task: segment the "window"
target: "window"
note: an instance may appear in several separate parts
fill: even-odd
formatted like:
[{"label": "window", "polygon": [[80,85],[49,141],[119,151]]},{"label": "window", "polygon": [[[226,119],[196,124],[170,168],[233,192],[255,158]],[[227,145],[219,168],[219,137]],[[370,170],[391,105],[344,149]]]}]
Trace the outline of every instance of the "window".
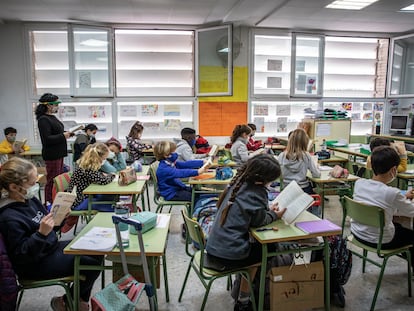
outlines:
[{"label": "window", "polygon": [[350,98],[355,97],[376,98],[385,96],[385,90],[387,63],[388,47],[388,40],[384,39],[348,37],[331,37],[327,36],[325,40],[324,86],[323,97],[346,97]]},{"label": "window", "polygon": [[116,29],[115,35],[116,85],[117,96],[194,96],[194,68],[193,55],[194,35],[193,31],[159,30],[132,30]]}]

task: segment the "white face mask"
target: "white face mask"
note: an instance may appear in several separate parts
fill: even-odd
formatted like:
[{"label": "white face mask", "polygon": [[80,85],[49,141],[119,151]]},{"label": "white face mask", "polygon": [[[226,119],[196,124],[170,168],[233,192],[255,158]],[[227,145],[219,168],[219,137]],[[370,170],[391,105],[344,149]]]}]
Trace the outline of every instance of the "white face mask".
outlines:
[{"label": "white face mask", "polygon": [[386,183],[388,184],[392,183],[395,179],[396,178],[396,174],[392,173],[391,172],[392,176],[392,178]]},{"label": "white face mask", "polygon": [[107,159],[114,159],[115,157],[115,153],[112,151],[110,151],[108,155]]},{"label": "white face mask", "polygon": [[106,158],[104,161],[103,159],[101,165],[104,165],[106,161]]},{"label": "white face mask", "polygon": [[37,182],[35,185],[31,186],[31,187],[26,189],[22,187],[26,192],[26,194],[22,194],[25,199],[31,199],[37,195],[39,191],[39,185]]}]

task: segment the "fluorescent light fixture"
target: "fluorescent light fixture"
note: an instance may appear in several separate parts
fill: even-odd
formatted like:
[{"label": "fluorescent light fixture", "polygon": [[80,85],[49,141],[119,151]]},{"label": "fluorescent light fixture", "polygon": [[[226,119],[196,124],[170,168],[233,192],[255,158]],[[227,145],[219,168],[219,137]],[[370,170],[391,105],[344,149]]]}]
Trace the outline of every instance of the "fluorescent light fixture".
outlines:
[{"label": "fluorescent light fixture", "polygon": [[326,8],[333,9],[357,10],[360,10],[372,4],[373,3],[379,1],[377,0],[336,0],[326,6]]},{"label": "fluorescent light fixture", "polygon": [[413,11],[414,13],[414,4],[412,4],[408,6],[400,9],[400,11],[406,11],[404,12]]},{"label": "fluorescent light fixture", "polygon": [[107,41],[92,39],[87,39],[89,40],[82,41],[81,40],[80,45],[94,47],[98,47],[107,46],[108,44],[108,42]]}]

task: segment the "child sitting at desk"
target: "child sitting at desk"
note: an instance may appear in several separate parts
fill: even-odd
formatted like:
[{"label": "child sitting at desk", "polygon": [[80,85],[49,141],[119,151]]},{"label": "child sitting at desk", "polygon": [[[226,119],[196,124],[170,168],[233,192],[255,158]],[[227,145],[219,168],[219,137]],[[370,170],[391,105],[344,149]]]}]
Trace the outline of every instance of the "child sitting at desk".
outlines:
[{"label": "child sitting at desk", "polygon": [[308,148],[309,138],[306,132],[302,129],[296,129],[290,133],[286,149],[279,155],[278,160],[281,166],[284,187],[287,186],[291,181],[295,180],[305,193],[314,194],[312,186],[306,176],[309,169],[313,177],[319,178],[322,175],[316,164],[307,150]]},{"label": "child sitting at desk", "polygon": [[247,144],[247,149],[250,151],[255,151],[261,148],[263,144],[261,140],[256,140],[253,138],[256,132],[257,128],[255,124],[251,123],[248,124],[252,131],[249,136]]},{"label": "child sitting at desk", "polygon": [[[70,241],[59,241],[56,233],[53,229],[55,225],[52,214],[48,214],[48,212],[42,204],[35,196],[38,192],[37,175],[36,167],[29,161],[18,157],[14,157],[3,165],[0,174],[0,187],[7,191],[9,197],[0,199],[0,231],[3,236],[6,246],[8,255],[13,265],[13,269],[18,276],[27,279],[40,280],[72,276],[74,271],[74,256],[63,254],[63,250]],[[86,278],[80,284],[80,311],[86,311],[90,308],[88,303],[93,285],[100,272],[93,270],[83,270],[82,274]],[[100,265],[104,256],[82,256],[79,262],[83,265]],[[52,310],[67,310],[64,296],[52,298],[51,303]]]},{"label": "child sitting at desk", "polygon": [[[400,162],[397,169],[398,172],[405,172],[407,169],[407,164],[408,158],[407,153],[404,142],[400,141],[392,142],[391,141],[385,138],[377,137],[370,141],[370,150],[373,151],[376,147],[381,146],[391,146],[395,149],[398,154],[400,158]],[[369,169],[371,169],[371,156],[368,156],[366,166]]]},{"label": "child sitting at desk", "polygon": [[[116,176],[113,174],[107,174],[101,171],[100,168],[105,162],[109,154],[109,148],[103,143],[96,143],[88,146],[77,163],[77,167],[74,171],[69,183],[68,192],[71,192],[76,185],[76,192],[77,196],[72,206],[72,210],[88,210],[88,195],[84,195],[83,192],[89,185],[94,184],[105,185],[111,183]],[[75,225],[78,220],[78,216],[71,216],[66,219],[65,224],[61,231],[64,233],[70,230]],[[112,204],[108,203],[93,204],[93,209],[95,210],[107,212],[112,212],[113,210]],[[113,201],[113,195],[102,195],[94,195],[94,201]]]},{"label": "child sitting at desk", "polygon": [[230,149],[233,161],[234,161],[239,165],[246,163],[250,158],[265,151],[265,149],[259,149],[253,152],[249,153],[247,147],[248,140],[253,130],[246,124],[241,125],[236,125],[232,132],[231,141],[231,149]]},{"label": "child sitting at desk", "polygon": [[178,161],[183,161],[194,160],[203,158],[207,157],[207,154],[195,154],[193,151],[193,147],[195,146],[196,140],[196,132],[194,129],[190,128],[183,128],[181,131],[181,139],[174,139],[175,144],[176,142],[177,147],[176,151],[178,155]]},{"label": "child sitting at desk", "polygon": [[199,175],[203,173],[207,170],[208,166],[203,166],[204,160],[177,161],[178,156],[176,152],[176,144],[168,141],[161,141],[156,144],[154,148],[154,154],[159,163],[156,173],[158,181],[158,190],[163,197],[167,200],[178,201],[191,201],[192,193],[191,187],[185,185],[179,178],[186,178]]},{"label": "child sitting at desk", "polygon": [[127,149],[129,156],[129,162],[133,162],[139,160],[143,164],[150,164],[154,161],[153,157],[144,157],[143,150],[152,148],[152,146],[141,142],[141,137],[144,130],[144,126],[140,121],[136,121],[132,126],[129,133],[126,137],[127,145],[126,149]]},{"label": "child sitting at desk", "polygon": [[[384,231],[382,249],[390,249],[409,244],[414,244],[414,231],[403,227],[397,223],[393,223],[393,217],[398,211],[398,215],[410,217],[414,217],[413,193],[408,191],[405,196],[401,193],[400,189],[386,185],[393,181],[397,175],[397,168],[400,162],[400,157],[393,147],[387,146],[378,146],[373,151],[371,155],[371,161],[373,173],[372,179],[358,179],[355,184],[353,198],[355,201],[359,201],[369,205],[377,206],[384,209],[385,217]],[[351,231],[357,240],[359,240],[363,243],[376,248],[379,237],[378,229],[367,225],[351,221]],[[411,258],[414,258],[414,252],[413,247],[410,247]],[[414,260],[412,264],[414,267]]]},{"label": "child sitting at desk", "polygon": [[109,149],[109,154],[106,160],[103,165],[102,164],[101,170],[106,173],[115,173],[124,169],[126,169],[126,162],[121,152],[122,150],[122,145],[116,138],[112,137],[107,141],[105,143]]},{"label": "child sitting at desk", "polygon": [[[220,271],[236,269],[253,265],[261,262],[261,243],[251,243],[249,231],[251,227],[259,227],[269,224],[282,216],[286,209],[279,210],[277,203],[269,208],[268,205],[267,186],[280,176],[280,166],[274,157],[268,154],[261,154],[250,159],[238,172],[231,182],[229,186],[222,194],[217,204],[219,208],[206,247],[207,253],[205,263],[206,267]],[[236,304],[234,310],[250,310],[251,306],[248,282],[242,277],[240,288],[239,300]],[[257,266],[248,268],[252,281],[257,270]]]},{"label": "child sitting at desk", "polygon": [[4,134],[5,138],[0,144],[0,154],[8,154],[19,153],[30,150],[29,146],[25,144],[21,146],[20,150],[15,150],[14,145],[14,144],[16,140],[17,130],[12,127],[8,127],[4,129]]},{"label": "child sitting at desk", "polygon": [[98,130],[97,126],[94,124],[87,124],[83,130],[84,132],[77,135],[75,140],[73,144],[73,162],[75,162],[79,159],[83,152],[89,144],[93,144],[97,142],[95,136]]}]

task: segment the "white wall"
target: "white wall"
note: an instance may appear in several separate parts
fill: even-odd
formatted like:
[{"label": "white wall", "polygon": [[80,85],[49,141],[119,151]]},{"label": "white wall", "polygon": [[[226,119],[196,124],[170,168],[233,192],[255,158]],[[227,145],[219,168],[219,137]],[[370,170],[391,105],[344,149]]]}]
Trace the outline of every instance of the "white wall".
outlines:
[{"label": "white wall", "polygon": [[3,140],[3,130],[5,127],[12,126],[16,128],[18,132],[18,138],[29,138],[29,143],[33,141],[32,126],[33,122],[27,120],[30,115],[31,108],[28,102],[28,87],[26,77],[26,70],[23,32],[23,25],[19,23],[9,23],[5,24],[0,24],[0,40],[2,48],[0,50],[0,128],[1,132],[0,136]]}]

